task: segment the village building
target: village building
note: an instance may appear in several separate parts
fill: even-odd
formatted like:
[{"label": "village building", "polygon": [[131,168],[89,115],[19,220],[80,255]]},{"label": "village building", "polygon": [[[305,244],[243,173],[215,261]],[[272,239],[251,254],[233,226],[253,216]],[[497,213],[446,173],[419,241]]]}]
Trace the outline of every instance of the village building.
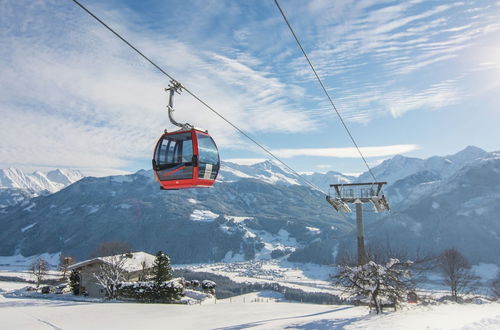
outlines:
[{"label": "village building", "polygon": [[155,256],[144,252],[135,252],[111,256],[94,258],[74,264],[69,267],[70,271],[74,270],[78,271],[80,278],[80,292],[91,297],[97,297],[101,298],[106,296],[106,290],[96,279],[95,274],[101,272],[103,265],[119,268],[122,272],[123,279],[128,282],[145,280],[145,275],[150,273],[152,269],[155,260]]}]

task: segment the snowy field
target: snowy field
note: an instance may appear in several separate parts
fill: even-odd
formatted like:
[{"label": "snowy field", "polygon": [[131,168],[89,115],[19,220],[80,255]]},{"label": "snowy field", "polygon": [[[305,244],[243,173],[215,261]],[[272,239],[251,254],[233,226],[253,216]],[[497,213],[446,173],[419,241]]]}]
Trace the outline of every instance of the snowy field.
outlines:
[{"label": "snowy field", "polygon": [[[24,282],[0,281],[0,329],[138,329],[237,329],[500,329],[500,302],[488,303],[483,299],[477,304],[466,304],[444,303],[424,306],[409,304],[394,313],[390,308],[381,315],[370,314],[368,308],[348,305],[320,305],[286,301],[282,294],[272,291],[256,292],[220,300],[208,299],[201,304],[189,305],[152,304],[121,302],[110,302],[67,295],[46,295],[31,293],[31,297],[19,295],[19,290],[30,284]],[[338,293],[331,285],[329,278],[333,268],[312,264],[299,264],[272,260],[261,261],[181,266],[194,271],[208,272],[227,276],[237,282],[273,282],[307,291]],[[30,261],[11,257],[11,260],[1,260],[0,275],[32,280],[26,269]],[[478,272],[486,280],[499,269],[493,265],[479,265]],[[434,297],[445,296],[448,292],[436,284],[434,288],[426,288],[425,292]],[[50,277],[57,277],[56,271]]]},{"label": "snowy field", "polygon": [[366,307],[323,305],[277,302],[272,295],[262,292],[216,301],[208,301],[200,305],[179,305],[123,303],[97,303],[42,299],[10,298],[8,294],[0,295],[0,329],[153,329],[263,329],[500,329],[500,303],[476,305],[466,305],[450,304],[430,306],[414,306],[401,311],[379,315],[369,314]]},{"label": "snowy field", "polygon": [[[308,292],[322,292],[340,295],[340,291],[332,286],[331,281],[331,275],[335,272],[334,268],[330,266],[307,263],[294,263],[286,261],[270,260],[255,260],[242,262],[184,265],[173,266],[176,268],[183,268],[199,272],[207,272],[229,277],[236,282],[271,282],[278,283],[285,286],[302,290]],[[443,285],[441,276],[434,272],[430,272],[421,275],[426,277],[418,285],[418,292],[427,295],[431,295],[435,298],[449,294],[449,288]],[[497,265],[491,264],[481,264],[473,266],[473,271],[481,279],[480,286],[476,288],[476,292],[482,294],[487,294],[489,290],[489,282],[493,280],[500,269]]]}]

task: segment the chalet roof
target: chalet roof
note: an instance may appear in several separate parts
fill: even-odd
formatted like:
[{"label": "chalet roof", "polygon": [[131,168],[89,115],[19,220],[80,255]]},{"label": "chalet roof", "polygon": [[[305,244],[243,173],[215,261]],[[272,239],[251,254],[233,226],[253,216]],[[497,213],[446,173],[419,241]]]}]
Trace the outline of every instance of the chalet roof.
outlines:
[{"label": "chalet roof", "polygon": [[100,257],[87,260],[74,264],[69,267],[69,270],[78,269],[83,267],[89,265],[96,263],[111,263],[115,261],[124,256],[125,260],[122,267],[125,271],[130,272],[138,271],[143,269],[142,263],[145,261],[146,263],[146,268],[151,268],[153,265],[156,256],[143,252],[135,252],[133,253],[129,253],[116,255],[112,256]]}]

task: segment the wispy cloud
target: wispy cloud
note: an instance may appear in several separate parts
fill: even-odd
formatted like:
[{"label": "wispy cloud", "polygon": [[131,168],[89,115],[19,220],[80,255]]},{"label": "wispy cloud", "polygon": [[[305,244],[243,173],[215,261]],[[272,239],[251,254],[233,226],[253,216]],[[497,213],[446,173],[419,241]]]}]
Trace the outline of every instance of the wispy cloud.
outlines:
[{"label": "wispy cloud", "polygon": [[[165,127],[169,127],[166,111],[167,96],[162,90],[169,82],[107,31],[93,21],[74,5],[57,1],[48,1],[31,5],[11,3],[2,5],[0,41],[3,46],[0,52],[0,69],[2,76],[0,83],[0,117],[0,157],[12,164],[32,163],[41,166],[63,166],[95,169],[124,168],[141,159],[149,159],[155,140]],[[151,37],[149,33],[136,26],[121,12],[110,10],[101,5],[95,5],[96,13],[163,66],[174,76],[241,128],[251,132],[296,132],[313,129],[316,121],[299,108],[289,104],[304,94],[302,88],[293,84],[285,84],[267,71],[253,68],[260,62],[249,54],[237,53],[220,54],[212,51],[204,51],[186,43],[163,36]],[[227,124],[186,94],[175,98],[176,119],[207,128],[223,148],[248,148],[247,143]]]},{"label": "wispy cloud", "polygon": [[[162,90],[169,82],[129,49],[70,2],[47,0],[38,2],[22,1],[1,2],[0,15],[0,157],[5,164],[35,164],[39,166],[55,166],[84,167],[95,173],[133,168],[136,163],[149,160],[152,146],[165,127],[170,129],[165,110],[167,96]],[[469,71],[483,72],[498,67],[497,53],[481,51],[492,55],[478,57],[476,62],[464,57],[487,35],[495,46],[500,29],[498,4],[484,5],[478,2],[390,1],[371,0],[309,1],[292,0],[282,4],[312,59],[333,95],[340,111],[348,121],[365,123],[382,116],[401,117],[410,111],[441,109],[458,103],[478,90],[463,87]],[[140,13],[123,6],[111,9],[106,2],[88,1],[88,6],[179,80],[238,126],[256,136],[299,134],[322,129],[334,121],[331,106],[319,92],[317,84],[272,3],[262,2],[252,6],[226,0],[190,2],[186,7],[157,1],[159,21],[148,11],[147,24],[142,24]],[[176,119],[209,129],[222,150],[256,150],[228,125],[187,95],[183,94],[175,98]],[[344,149],[325,148],[284,152],[287,156],[319,154],[328,157],[353,157]],[[371,151],[376,156],[410,151],[385,147],[385,151]],[[275,141],[261,141],[274,145]]]},{"label": "wispy cloud", "polygon": [[386,95],[385,102],[391,114],[395,117],[401,116],[411,110],[423,108],[430,109],[439,109],[456,103],[460,98],[454,81],[444,81],[444,82],[434,85],[429,88],[416,93],[408,90],[403,90],[395,91]]},{"label": "wispy cloud", "polygon": [[[334,96],[341,110],[349,121],[367,122],[377,117],[387,115],[400,116],[408,110],[427,109],[438,109],[460,101],[465,95],[457,92],[465,82],[464,63],[474,66],[472,62],[466,60],[467,50],[478,44],[482,37],[495,35],[499,36],[498,19],[500,12],[497,7],[474,1],[468,2],[440,2],[418,1],[397,2],[387,1],[332,1],[315,0],[299,9],[284,5],[291,20],[318,70],[328,86],[335,87]],[[314,78],[299,53],[291,63],[297,77],[307,82],[313,82]],[[431,68],[437,68],[443,72],[443,66],[449,67],[458,66],[458,62],[463,67],[445,75],[433,72]],[[409,83],[411,75],[425,75],[428,85]],[[302,11],[309,11],[315,20],[306,20]],[[389,95],[392,100],[388,102],[382,95]],[[431,95],[427,102],[421,98]],[[454,81],[453,88],[449,83],[450,79]],[[295,6],[301,6],[299,1]]]},{"label": "wispy cloud", "polygon": [[[346,158],[359,158],[359,154],[356,148],[300,148],[296,149],[281,149],[273,150],[274,153],[279,156],[285,158],[289,158],[299,156],[314,156],[323,157]],[[419,145],[410,144],[406,145],[393,145],[387,146],[361,147],[360,149],[365,157],[382,157],[411,152],[419,149]]]}]

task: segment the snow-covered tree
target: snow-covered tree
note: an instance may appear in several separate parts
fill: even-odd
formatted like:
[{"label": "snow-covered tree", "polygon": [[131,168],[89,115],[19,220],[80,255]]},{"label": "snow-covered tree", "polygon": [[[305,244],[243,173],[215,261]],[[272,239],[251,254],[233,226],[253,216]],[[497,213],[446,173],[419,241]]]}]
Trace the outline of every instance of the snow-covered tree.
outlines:
[{"label": "snow-covered tree", "polygon": [[36,282],[36,287],[38,288],[40,284],[43,280],[47,274],[50,267],[49,268],[49,263],[44,259],[40,257],[38,258],[32,262],[30,269],[31,272],[35,278]]},{"label": "snow-covered tree", "polygon": [[125,280],[125,271],[124,266],[127,259],[126,253],[121,255],[110,256],[102,258],[102,262],[97,272],[93,274],[93,275],[96,280],[106,291],[108,298],[112,299],[116,298],[116,291],[117,285],[121,282]]},{"label": "snow-covered tree", "polygon": [[410,261],[402,262],[397,259],[390,259],[386,264],[378,264],[373,261],[361,266],[356,266],[340,265],[339,270],[335,277],[335,283],[343,287],[346,293],[348,293],[352,296],[363,296],[370,299],[370,307],[374,306],[377,313],[382,312],[382,301],[386,299],[393,303],[395,306],[406,299],[408,292],[413,289],[414,284],[411,277],[410,266],[414,263]]},{"label": "snow-covered tree", "polygon": [[450,289],[452,297],[457,301],[460,293],[468,293],[473,290],[478,278],[471,269],[471,266],[467,259],[456,249],[447,249],[437,258],[438,266],[443,276],[443,281]]},{"label": "snow-covered tree", "polygon": [[214,281],[208,280],[203,280],[201,284],[203,290],[212,294],[215,294],[216,284]]},{"label": "snow-covered tree", "polygon": [[172,279],[172,269],[170,265],[170,260],[169,256],[165,254],[161,251],[158,251],[153,265],[152,276],[154,282],[159,284],[163,282],[168,281]]}]

